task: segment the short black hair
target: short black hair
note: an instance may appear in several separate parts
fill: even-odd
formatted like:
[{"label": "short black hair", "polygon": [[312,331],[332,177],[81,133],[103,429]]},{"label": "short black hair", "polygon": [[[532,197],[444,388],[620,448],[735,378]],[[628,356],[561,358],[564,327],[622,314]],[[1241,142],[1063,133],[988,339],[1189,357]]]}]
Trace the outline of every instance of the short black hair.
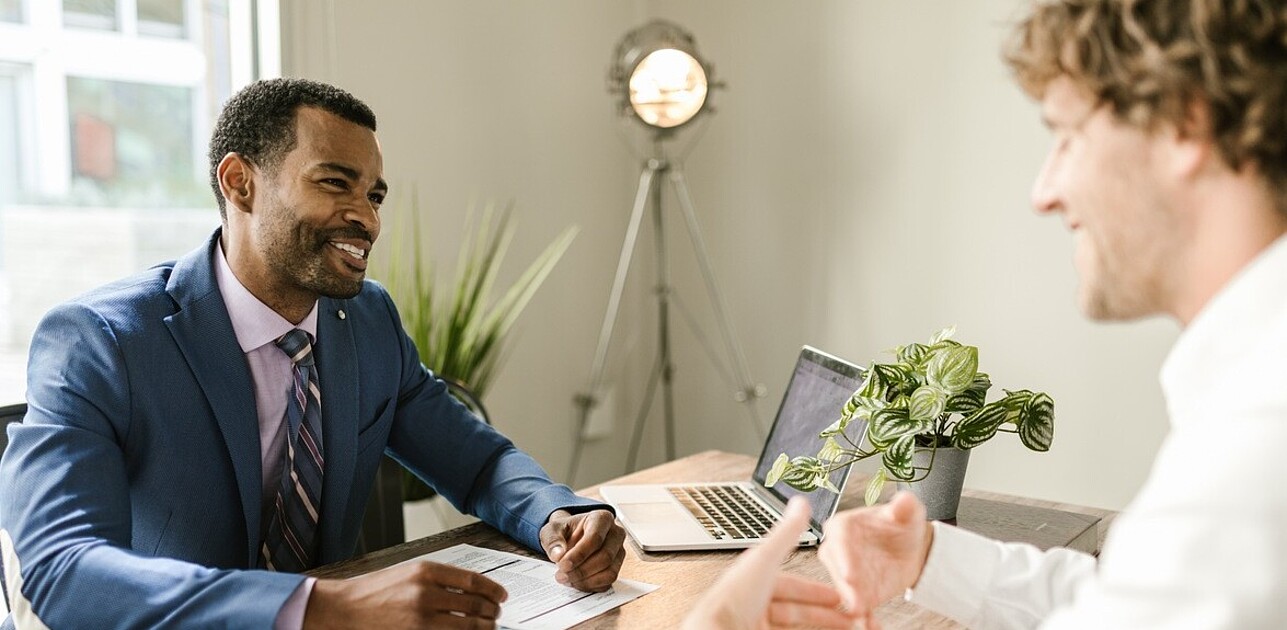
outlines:
[{"label": "short black hair", "polygon": [[296,145],[295,124],[297,109],[305,106],[318,108],[374,131],[376,127],[376,117],[367,105],[346,91],[324,83],[298,78],[279,78],[254,82],[236,93],[226,102],[213,131],[209,147],[210,182],[219,207],[221,218],[226,219],[226,204],[219,185],[217,170],[219,164],[228,153],[236,153],[256,165],[272,172]]}]

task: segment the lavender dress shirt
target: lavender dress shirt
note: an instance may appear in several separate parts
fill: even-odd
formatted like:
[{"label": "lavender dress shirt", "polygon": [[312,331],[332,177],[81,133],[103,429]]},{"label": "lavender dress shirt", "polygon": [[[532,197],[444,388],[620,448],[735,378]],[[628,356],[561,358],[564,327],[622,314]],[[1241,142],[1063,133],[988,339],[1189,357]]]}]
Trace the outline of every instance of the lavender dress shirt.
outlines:
[{"label": "lavender dress shirt", "polygon": [[[282,472],[286,434],[284,424],[288,389],[292,384],[292,366],[289,357],[274,344],[275,340],[295,328],[303,329],[316,342],[318,312],[316,302],[308,315],[297,325],[292,324],[255,297],[237,278],[229,266],[221,247],[215,249],[215,273],[217,284],[225,302],[236,338],[246,358],[254,385],[259,428],[263,477],[263,501],[266,506],[270,497],[275,496]],[[301,628],[308,599],[316,580],[310,577],[300,585],[283,606],[274,624],[275,630],[296,630]]]}]

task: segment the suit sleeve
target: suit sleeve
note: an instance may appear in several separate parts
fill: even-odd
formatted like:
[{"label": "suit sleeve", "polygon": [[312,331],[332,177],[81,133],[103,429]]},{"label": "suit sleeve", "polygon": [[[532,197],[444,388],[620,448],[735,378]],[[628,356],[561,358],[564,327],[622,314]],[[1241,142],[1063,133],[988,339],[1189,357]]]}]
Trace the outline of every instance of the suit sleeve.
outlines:
[{"label": "suit sleeve", "polygon": [[297,575],[243,570],[217,570],[178,560],[152,557],[132,549],[130,469],[121,446],[130,433],[130,380],[113,329],[103,317],[85,306],[67,305],[52,311],[40,324],[31,343],[28,377],[28,416],[10,429],[11,441],[0,463],[0,526],[11,537],[22,580],[21,596],[32,613],[50,628],[114,627],[119,628],[190,627],[270,628],[282,604],[303,578]]},{"label": "suit sleeve", "polygon": [[539,531],[554,510],[565,509],[573,513],[599,509],[612,510],[608,505],[580,497],[565,485],[554,483],[534,459],[514,446],[510,440],[472,414],[465,406],[448,393],[447,386],[425,368],[411,339],[405,334],[395,307],[386,294],[382,294],[400,341],[402,367],[396,416],[390,435],[389,449],[392,456],[432,487],[460,511],[476,516],[533,550],[540,551]]}]

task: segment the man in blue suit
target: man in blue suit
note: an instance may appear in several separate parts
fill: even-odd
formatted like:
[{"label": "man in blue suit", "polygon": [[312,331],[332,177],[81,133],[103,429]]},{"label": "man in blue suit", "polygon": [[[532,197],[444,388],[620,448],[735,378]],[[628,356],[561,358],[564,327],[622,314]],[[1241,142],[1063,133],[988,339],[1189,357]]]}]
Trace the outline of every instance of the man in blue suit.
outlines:
[{"label": "man in blue suit", "polygon": [[96,290],[51,311],[40,324],[30,346],[27,417],[9,430],[10,442],[0,466],[0,531],[14,620],[21,627],[83,628],[200,627],[490,627],[505,591],[484,576],[433,563],[399,566],[349,581],[315,580],[295,572],[352,556],[378,462],[387,451],[450,501],[559,563],[559,580],[587,591],[605,590],[615,580],[624,558],[624,534],[607,506],[576,497],[503,436],[469,414],[423,366],[385,289],[364,279],[368,256],[381,228],[378,211],[386,190],[374,116],[366,105],[336,87],[295,79],[258,82],[228,101],[214,131],[210,149],[211,177],[223,223],[208,242],[184,257]]}]

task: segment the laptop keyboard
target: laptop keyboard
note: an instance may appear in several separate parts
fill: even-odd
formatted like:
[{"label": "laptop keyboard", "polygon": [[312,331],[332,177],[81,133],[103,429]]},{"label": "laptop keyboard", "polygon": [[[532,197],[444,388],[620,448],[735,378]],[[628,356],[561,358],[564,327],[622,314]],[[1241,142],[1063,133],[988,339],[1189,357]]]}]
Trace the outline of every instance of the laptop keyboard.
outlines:
[{"label": "laptop keyboard", "polygon": [[669,488],[671,493],[698,521],[714,539],[721,540],[762,538],[778,519],[777,515],[767,510],[741,486],[678,486]]}]

